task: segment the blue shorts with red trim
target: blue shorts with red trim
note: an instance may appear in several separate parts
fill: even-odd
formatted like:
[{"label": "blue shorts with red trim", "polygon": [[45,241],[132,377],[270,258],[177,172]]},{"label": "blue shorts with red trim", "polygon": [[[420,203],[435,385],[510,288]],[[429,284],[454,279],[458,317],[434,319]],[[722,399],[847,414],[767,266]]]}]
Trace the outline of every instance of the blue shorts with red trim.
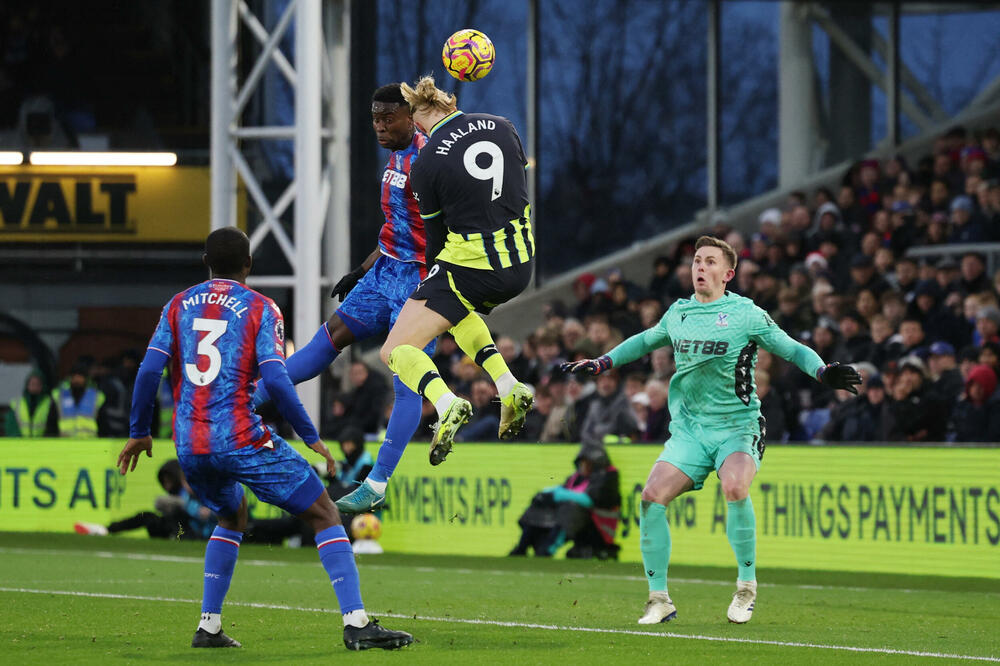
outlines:
[{"label": "blue shorts with red trim", "polygon": [[325,490],[322,481],[304,458],[281,438],[272,433],[271,444],[258,448],[247,446],[227,452],[196,455],[179,455],[178,459],[188,483],[199,500],[219,516],[227,517],[236,515],[242,501],[245,484],[258,499],[278,507],[293,515],[299,515],[308,509]]},{"label": "blue shorts with red trim", "polygon": [[[423,265],[415,262],[404,262],[382,254],[372,267],[349,293],[336,312],[358,341],[389,331],[394,324],[402,307],[420,282]],[[436,340],[432,340],[423,350],[431,356],[436,348]]]}]

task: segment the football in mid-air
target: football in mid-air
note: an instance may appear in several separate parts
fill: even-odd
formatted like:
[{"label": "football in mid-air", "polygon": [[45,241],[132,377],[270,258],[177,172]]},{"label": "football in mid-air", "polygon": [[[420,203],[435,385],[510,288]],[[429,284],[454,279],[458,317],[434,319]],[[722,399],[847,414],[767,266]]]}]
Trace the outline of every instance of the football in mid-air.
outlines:
[{"label": "football in mid-air", "polygon": [[351,523],[352,536],[356,539],[378,540],[381,535],[381,523],[378,517],[371,513],[364,513],[354,517]]},{"label": "football in mid-air", "polygon": [[492,70],[495,60],[495,51],[492,41],[482,32],[476,29],[467,28],[458,31],[451,35],[445,43],[442,52],[442,59],[447,72],[460,81],[475,81],[483,78]]}]

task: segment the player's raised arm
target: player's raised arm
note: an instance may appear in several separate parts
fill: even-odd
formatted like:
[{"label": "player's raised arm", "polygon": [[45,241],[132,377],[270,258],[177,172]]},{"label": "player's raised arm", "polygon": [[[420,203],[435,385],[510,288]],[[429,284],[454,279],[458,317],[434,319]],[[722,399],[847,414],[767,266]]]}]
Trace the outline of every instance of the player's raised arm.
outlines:
[{"label": "player's raised arm", "polygon": [[594,375],[599,374],[613,367],[620,366],[631,362],[658,348],[671,345],[672,341],[662,320],[654,326],[630,337],[615,347],[606,354],[594,359],[587,359],[574,362],[567,362],[560,365],[560,369],[564,371]]},{"label": "player's raised arm", "polygon": [[814,350],[794,340],[775,323],[765,311],[755,305],[750,311],[748,324],[749,338],[765,349],[794,364],[804,372],[831,388],[846,390],[854,394],[858,393],[856,386],[861,383],[861,377],[853,367],[835,362],[826,364]]}]

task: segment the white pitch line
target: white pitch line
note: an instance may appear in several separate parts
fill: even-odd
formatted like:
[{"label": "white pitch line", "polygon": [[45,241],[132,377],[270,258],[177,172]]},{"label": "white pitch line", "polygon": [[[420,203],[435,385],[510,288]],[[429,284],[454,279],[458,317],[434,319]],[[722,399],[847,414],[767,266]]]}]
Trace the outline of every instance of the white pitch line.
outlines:
[{"label": "white pitch line", "polygon": [[[445,568],[422,566],[379,564],[364,562],[359,565],[359,569],[388,570],[404,570],[431,573],[443,572],[448,574],[473,575],[547,577],[558,576],[565,579],[594,579],[633,582],[644,582],[646,577],[640,576],[574,572],[540,571],[514,571],[498,569]],[[62,549],[38,549],[9,547],[0,547],[0,553],[80,557],[87,556],[107,559],[120,558],[141,561],[158,561],[178,563],[204,563],[204,557],[160,555],[156,554]],[[980,591],[975,592],[909,588],[877,588],[873,587],[759,582],[761,588],[787,588],[814,591],[829,591],[833,590],[883,593],[890,591],[908,594],[932,592],[946,594],[977,594],[991,596],[1000,596],[1000,592]],[[242,565],[271,567],[282,566],[314,566],[314,562],[294,562],[254,559],[239,559]],[[731,587],[733,582],[696,578],[670,577],[671,583]]]},{"label": "white pitch line", "polygon": [[[897,649],[781,641],[732,637],[681,634],[673,632],[660,632],[591,627],[568,626],[505,621],[414,615],[395,613],[379,613],[372,610],[372,615],[429,622],[458,623],[464,624],[553,631],[639,636],[775,646],[783,647],[819,649],[860,653],[871,653],[990,662],[1000,663],[1000,658],[994,657]],[[95,593],[76,591],[0,587],[0,592],[53,595],[191,604],[199,604],[201,600],[111,593]],[[337,610],[253,602],[226,601],[227,605],[243,607],[315,613],[339,614]]]}]

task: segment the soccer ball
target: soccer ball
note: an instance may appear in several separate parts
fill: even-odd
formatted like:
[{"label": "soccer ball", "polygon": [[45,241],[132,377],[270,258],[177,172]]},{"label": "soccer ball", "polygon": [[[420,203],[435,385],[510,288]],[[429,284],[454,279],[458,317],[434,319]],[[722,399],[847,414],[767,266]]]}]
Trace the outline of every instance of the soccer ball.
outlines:
[{"label": "soccer ball", "polygon": [[445,43],[442,52],[442,59],[446,69],[453,77],[461,81],[476,81],[486,76],[492,69],[495,59],[495,50],[491,41],[483,32],[470,28],[460,30],[451,35]]},{"label": "soccer ball", "polygon": [[351,531],[355,539],[361,539],[376,540],[380,537],[382,529],[380,519],[372,513],[366,513],[355,516],[351,523]]}]

